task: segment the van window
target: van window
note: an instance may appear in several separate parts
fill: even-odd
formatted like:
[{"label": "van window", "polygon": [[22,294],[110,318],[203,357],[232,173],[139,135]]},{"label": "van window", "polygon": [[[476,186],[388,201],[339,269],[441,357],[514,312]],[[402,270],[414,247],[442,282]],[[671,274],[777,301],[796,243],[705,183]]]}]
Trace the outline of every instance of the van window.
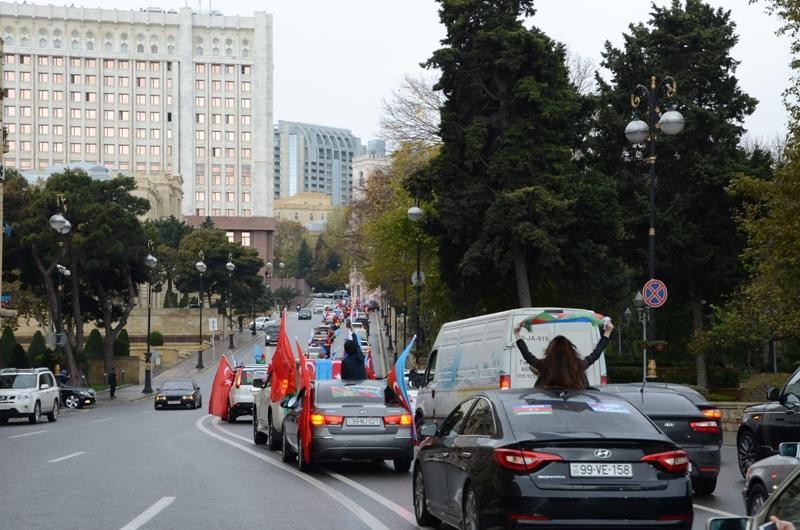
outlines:
[{"label": "van window", "polygon": [[426,383],[434,380],[435,372],[435,368],[437,356],[437,351],[435,350],[430,353],[426,370],[425,375],[425,381]]}]

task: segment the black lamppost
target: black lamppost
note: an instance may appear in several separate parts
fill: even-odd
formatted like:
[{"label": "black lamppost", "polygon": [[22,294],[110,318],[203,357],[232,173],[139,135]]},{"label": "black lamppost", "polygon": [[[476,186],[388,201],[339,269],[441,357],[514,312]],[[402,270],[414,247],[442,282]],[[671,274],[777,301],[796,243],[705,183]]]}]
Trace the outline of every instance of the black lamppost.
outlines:
[{"label": "black lamppost", "polygon": [[234,349],[233,329],[232,310],[232,274],[236,267],[232,260],[232,254],[228,253],[228,261],[226,264],[226,268],[228,271],[228,302],[229,324],[229,349]]},{"label": "black lamppost", "polygon": [[647,343],[648,323],[651,317],[651,313],[648,307],[646,307],[641,292],[637,290],[633,301],[639,320],[642,325],[642,330],[643,342],[642,346],[643,362],[643,382],[646,382],[647,378],[647,355],[648,345]]},{"label": "black lamppost", "polygon": [[270,261],[266,263],[266,278],[268,298],[271,305],[271,281],[273,270],[273,263]]},{"label": "black lamppost", "polygon": [[[649,153],[646,161],[649,166],[649,201],[650,205],[648,237],[649,241],[648,262],[648,279],[655,279],[655,191],[657,182],[655,169],[656,157],[656,137],[658,130],[670,136],[679,134],[683,130],[685,123],[685,118],[676,110],[670,110],[662,113],[658,105],[658,96],[662,91],[667,98],[673,97],[677,90],[677,84],[674,78],[667,76],[658,83],[656,77],[652,75],[649,87],[640,84],[635,87],[631,94],[631,105],[634,110],[634,119],[629,122],[625,129],[625,134],[628,140],[634,145],[649,144]],[[648,122],[641,120],[639,116],[639,110],[643,97],[647,104]],[[654,317],[649,306],[646,310],[648,322],[654,323]],[[650,325],[650,333],[654,334],[654,325]],[[644,341],[649,341],[647,335]]]},{"label": "black lamppost", "polygon": [[[421,297],[421,290],[424,280],[423,276],[420,269],[421,265],[421,244],[418,230],[417,229],[416,240],[416,272],[412,278],[412,283],[416,291],[415,314],[415,332],[416,336],[415,347],[415,357],[419,356],[420,332],[420,319]],[[425,212],[416,204],[407,210],[407,216],[410,221],[417,223],[422,219]]]},{"label": "black lamppost", "polygon": [[153,240],[148,240],[148,254],[143,261],[148,269],[148,287],[147,310],[146,352],[145,357],[145,375],[144,386],[142,392],[148,394],[153,392],[151,384],[151,308],[152,286],[152,270],[157,266],[157,258],[152,255],[153,245]]},{"label": "black lamppost", "polygon": [[[57,359],[61,362],[62,333],[61,322],[61,300],[63,291],[62,282],[62,277],[70,277],[70,270],[60,264],[56,264],[58,281],[56,297],[56,312],[54,325]],[[49,224],[59,235],[59,250],[57,260],[61,258],[63,253],[63,238],[71,231],[71,224],[60,212],[51,216],[49,220]],[[59,195],[58,204],[59,210],[63,209],[63,201]]]},{"label": "black lamppost", "polygon": [[200,274],[199,301],[199,309],[200,309],[198,344],[199,344],[197,366],[196,364],[196,369],[204,369],[203,358],[203,344],[202,333],[203,323],[202,316],[204,300],[203,302],[203,276],[207,269],[207,267],[204,261],[204,253],[201,249],[199,253],[199,261],[195,263],[196,268]]}]

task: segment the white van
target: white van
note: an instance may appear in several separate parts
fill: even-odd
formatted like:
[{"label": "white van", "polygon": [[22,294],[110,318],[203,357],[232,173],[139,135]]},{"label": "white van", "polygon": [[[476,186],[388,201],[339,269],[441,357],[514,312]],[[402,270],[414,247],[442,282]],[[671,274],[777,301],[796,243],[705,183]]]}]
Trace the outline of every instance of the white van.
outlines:
[{"label": "white van", "polygon": [[[415,421],[418,427],[424,423],[437,422],[447,416],[453,408],[465,398],[481,390],[528,387],[533,387],[536,377],[516,346],[513,327],[525,319],[545,312],[560,314],[583,311],[569,308],[522,308],[445,323],[442,327],[432,348],[416,401]],[[534,357],[543,358],[545,348],[556,335],[564,335],[575,345],[580,355],[587,356],[593,351],[600,338],[600,327],[589,322],[560,322],[534,325],[529,332],[523,326],[521,335]],[[602,355],[587,371],[588,382],[594,386],[606,383],[606,358]]]}]

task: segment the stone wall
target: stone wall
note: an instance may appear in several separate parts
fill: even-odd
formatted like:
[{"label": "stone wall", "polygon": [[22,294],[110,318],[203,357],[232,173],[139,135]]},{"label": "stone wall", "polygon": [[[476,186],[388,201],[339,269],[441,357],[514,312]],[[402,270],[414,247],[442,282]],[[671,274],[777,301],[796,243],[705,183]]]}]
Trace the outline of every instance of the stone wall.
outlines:
[{"label": "stone wall", "polygon": [[738,429],[744,409],[758,403],[752,402],[718,402],[713,403],[722,410],[722,431],[735,433]]}]

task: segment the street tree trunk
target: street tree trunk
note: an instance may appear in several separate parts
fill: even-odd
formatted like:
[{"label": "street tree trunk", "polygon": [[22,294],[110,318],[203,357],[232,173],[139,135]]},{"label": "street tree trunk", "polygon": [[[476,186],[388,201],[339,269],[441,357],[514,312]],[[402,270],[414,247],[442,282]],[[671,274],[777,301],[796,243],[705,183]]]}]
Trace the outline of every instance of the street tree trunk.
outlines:
[{"label": "street tree trunk", "polygon": [[520,243],[514,243],[514,264],[516,284],[519,307],[531,307],[532,305],[529,282],[527,276],[527,257],[524,249]]},{"label": "street tree trunk", "polygon": [[[707,372],[707,365],[704,351],[697,352],[696,362],[697,385],[706,388],[708,387]],[[700,332],[703,327],[703,304],[701,300],[692,301],[693,327],[696,332]]]},{"label": "street tree trunk", "polygon": [[126,326],[130,314],[135,304],[136,290],[131,277],[130,271],[126,271],[125,277],[127,283],[125,299],[126,304],[122,312],[118,317],[116,326],[112,325],[114,324],[113,305],[114,301],[103,285],[96,281],[94,285],[100,299],[100,304],[103,315],[103,320],[104,336],[103,340],[104,352],[104,370],[107,374],[113,364],[113,347],[115,341],[122,329]]}]

